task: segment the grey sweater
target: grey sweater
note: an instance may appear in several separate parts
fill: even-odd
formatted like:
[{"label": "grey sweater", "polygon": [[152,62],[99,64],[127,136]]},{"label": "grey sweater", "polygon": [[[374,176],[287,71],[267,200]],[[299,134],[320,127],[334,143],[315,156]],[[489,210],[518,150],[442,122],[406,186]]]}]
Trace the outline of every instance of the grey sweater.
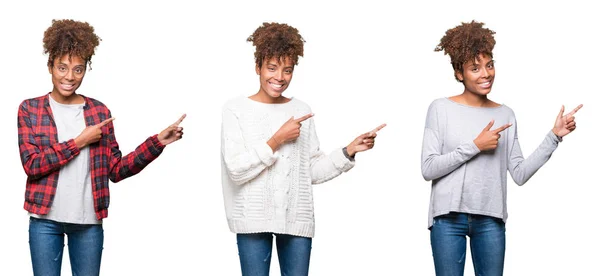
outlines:
[{"label": "grey sweater", "polygon": [[[445,97],[432,102],[427,113],[423,142],[421,166],[423,176],[427,181],[432,180],[432,187],[429,212],[429,227],[432,226],[434,217],[452,212],[460,212],[490,216],[507,220],[507,169],[516,184],[522,185],[548,160],[560,141],[550,130],[541,144],[526,160],[523,156],[518,140],[516,119],[513,110],[504,105],[490,108],[471,107],[454,102]],[[495,122],[492,130],[511,122],[511,127],[501,132],[501,137],[495,150],[480,152],[473,141],[493,118]]]}]

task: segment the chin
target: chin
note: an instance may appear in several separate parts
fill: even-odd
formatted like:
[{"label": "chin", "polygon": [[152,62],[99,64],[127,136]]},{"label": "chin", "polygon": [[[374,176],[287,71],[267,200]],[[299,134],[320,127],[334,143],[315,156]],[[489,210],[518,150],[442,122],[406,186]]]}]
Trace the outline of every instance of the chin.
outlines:
[{"label": "chin", "polygon": [[271,96],[273,98],[278,98],[282,96],[283,92],[272,92],[267,94],[269,94],[269,96]]},{"label": "chin", "polygon": [[67,98],[73,95],[74,95],[76,90],[70,91],[62,91],[60,90],[58,91],[61,96],[65,98]]}]

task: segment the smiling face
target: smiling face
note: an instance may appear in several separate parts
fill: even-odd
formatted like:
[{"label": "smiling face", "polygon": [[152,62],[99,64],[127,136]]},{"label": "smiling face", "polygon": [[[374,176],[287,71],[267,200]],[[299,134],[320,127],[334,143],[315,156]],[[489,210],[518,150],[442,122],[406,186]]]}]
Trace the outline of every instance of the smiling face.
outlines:
[{"label": "smiling face", "polygon": [[49,67],[49,71],[52,76],[53,89],[52,94],[53,98],[59,102],[64,103],[69,103],[78,98],[75,92],[79,87],[85,75],[86,68],[86,64],[85,60],[78,56],[63,55],[63,56],[54,60],[53,66]]},{"label": "smiling face", "polygon": [[294,67],[293,61],[289,58],[286,57],[279,60],[276,58],[272,58],[268,60],[264,60],[261,67],[256,66],[256,71],[260,76],[260,89],[258,93],[263,99],[268,99],[272,102],[277,102],[280,97],[282,97],[282,93],[287,89],[292,79]]},{"label": "smiling face", "polygon": [[485,96],[490,93],[493,83],[495,75],[494,61],[491,56],[484,54],[479,54],[479,59],[472,60],[464,64],[462,72],[457,71],[456,74],[457,78],[465,85],[465,93],[470,93],[481,96]]}]

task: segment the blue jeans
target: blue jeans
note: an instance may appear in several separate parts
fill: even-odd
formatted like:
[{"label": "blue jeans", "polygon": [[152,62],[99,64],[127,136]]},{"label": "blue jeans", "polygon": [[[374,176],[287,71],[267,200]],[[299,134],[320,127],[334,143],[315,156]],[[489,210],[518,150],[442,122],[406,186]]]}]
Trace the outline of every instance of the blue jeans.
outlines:
[{"label": "blue jeans", "polygon": [[505,250],[505,227],[504,222],[500,219],[487,216],[462,213],[452,213],[436,217],[430,232],[431,243],[436,273],[437,276],[462,276],[464,272],[464,265],[466,256],[466,236],[470,236],[470,246],[475,275],[480,276],[498,276],[503,274],[503,270]]},{"label": "blue jeans", "polygon": [[242,276],[268,276],[270,265],[273,240],[273,235],[276,235],[276,241],[277,251],[281,273],[282,276],[304,276],[308,275],[312,239],[310,238],[281,234],[267,233],[257,233],[253,234],[237,234],[237,242],[242,272]]},{"label": "blue jeans", "polygon": [[29,232],[29,242],[34,275],[52,276],[61,274],[61,267],[64,243],[64,235],[68,235],[68,244],[72,275],[77,276],[99,275],[102,251],[103,247],[103,229],[101,224],[94,224],[90,225],[80,224],[62,223],[49,220],[30,217]]}]

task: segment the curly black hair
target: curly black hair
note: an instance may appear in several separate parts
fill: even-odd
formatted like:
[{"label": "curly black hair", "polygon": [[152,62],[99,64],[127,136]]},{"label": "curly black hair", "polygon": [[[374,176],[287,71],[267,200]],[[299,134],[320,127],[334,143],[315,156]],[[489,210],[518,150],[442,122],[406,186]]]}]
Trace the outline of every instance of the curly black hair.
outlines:
[{"label": "curly black hair", "polygon": [[[450,56],[453,69],[457,72],[462,72],[464,64],[470,61],[478,60],[480,54],[484,54],[493,57],[492,51],[496,43],[494,37],[495,32],[489,29],[483,27],[484,23],[473,21],[469,23],[464,23],[446,31],[445,35],[435,49],[435,51],[444,51],[445,54]],[[457,77],[455,73],[455,78],[460,81]]]},{"label": "curly black hair", "polygon": [[101,40],[94,32],[94,28],[86,22],[81,22],[68,19],[61,20],[52,20],[52,25],[45,31],[43,40],[44,54],[49,54],[48,62],[48,66],[52,66],[56,58],[59,58],[65,55],[77,56],[83,59],[87,65],[91,66],[91,59],[95,52],[95,49]]},{"label": "curly black hair", "polygon": [[256,48],[255,54],[255,62],[258,67],[261,68],[263,61],[273,58],[277,58],[279,60],[283,58],[290,58],[295,66],[298,64],[298,57],[303,55],[303,46],[305,41],[299,33],[299,31],[295,28],[286,24],[278,23],[268,23],[264,22],[261,26],[257,28],[251,36],[247,38],[247,42],[253,42],[253,44]]}]

